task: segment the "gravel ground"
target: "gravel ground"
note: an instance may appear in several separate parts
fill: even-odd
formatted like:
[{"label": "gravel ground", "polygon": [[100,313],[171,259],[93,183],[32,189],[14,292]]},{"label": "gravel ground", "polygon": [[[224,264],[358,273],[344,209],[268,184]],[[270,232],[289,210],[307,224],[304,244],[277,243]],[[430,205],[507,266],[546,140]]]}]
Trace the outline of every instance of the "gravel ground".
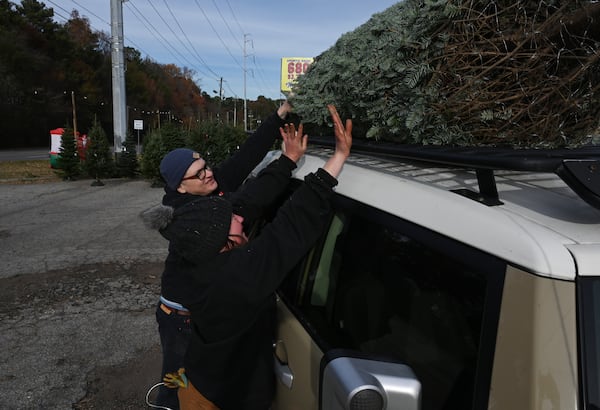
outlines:
[{"label": "gravel ground", "polygon": [[145,409],[144,400],[147,389],[155,383],[160,371],[160,358],[156,328],[153,315],[159,290],[160,264],[137,264],[132,266],[97,264],[33,275],[22,275],[0,280],[0,298],[4,302],[0,307],[0,342],[4,348],[0,352],[0,369],[2,389],[0,407],[5,409]]},{"label": "gravel ground", "polygon": [[148,182],[136,180],[105,181],[104,187],[90,187],[90,181],[80,181],[21,186],[0,186],[0,247],[4,261],[0,267],[0,362],[0,409],[146,409],[145,398],[148,389],[160,380],[160,348],[154,313],[160,290],[160,276],[167,243],[158,233],[146,230],[137,216],[140,211],[160,200],[163,190],[151,188]]}]

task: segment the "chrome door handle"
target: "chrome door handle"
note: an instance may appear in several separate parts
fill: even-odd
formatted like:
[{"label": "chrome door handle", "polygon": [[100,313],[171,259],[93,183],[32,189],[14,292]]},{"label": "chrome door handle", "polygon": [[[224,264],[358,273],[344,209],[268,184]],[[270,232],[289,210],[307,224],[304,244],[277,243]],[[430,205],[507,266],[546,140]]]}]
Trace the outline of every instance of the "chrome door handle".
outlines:
[{"label": "chrome door handle", "polygon": [[293,374],[291,370],[288,365],[283,363],[274,355],[274,367],[275,373],[277,377],[281,382],[284,385],[289,389],[291,389],[293,382]]},{"label": "chrome door handle", "polygon": [[288,364],[287,350],[286,350],[284,342],[281,339],[273,343],[274,355],[274,368],[276,376],[278,377],[282,384],[291,389],[293,381],[293,374]]}]

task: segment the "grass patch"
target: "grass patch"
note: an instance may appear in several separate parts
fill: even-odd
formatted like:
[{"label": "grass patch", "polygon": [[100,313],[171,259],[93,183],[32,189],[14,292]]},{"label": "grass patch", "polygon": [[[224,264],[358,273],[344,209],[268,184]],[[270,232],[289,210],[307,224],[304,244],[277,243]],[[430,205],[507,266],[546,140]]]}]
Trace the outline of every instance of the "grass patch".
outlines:
[{"label": "grass patch", "polygon": [[0,184],[24,184],[35,183],[58,182],[62,180],[55,169],[51,169],[49,160],[30,160],[28,161],[6,161],[0,162]]}]

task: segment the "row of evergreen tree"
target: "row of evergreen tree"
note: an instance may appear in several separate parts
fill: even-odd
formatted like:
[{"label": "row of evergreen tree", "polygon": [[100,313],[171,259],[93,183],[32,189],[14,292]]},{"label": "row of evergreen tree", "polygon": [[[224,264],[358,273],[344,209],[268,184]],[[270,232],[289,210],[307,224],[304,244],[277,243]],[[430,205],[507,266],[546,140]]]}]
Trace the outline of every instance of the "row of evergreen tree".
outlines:
[{"label": "row of evergreen tree", "polygon": [[153,186],[164,186],[159,171],[160,162],[166,153],[178,147],[188,147],[201,153],[208,163],[220,163],[242,144],[247,135],[241,128],[215,121],[204,121],[196,127],[187,129],[176,123],[168,123],[154,130],[147,135],[143,155],[138,155],[136,137],[130,133],[124,142],[122,151],[116,155],[112,152],[105,132],[98,121],[94,121],[86,140],[85,150],[79,153],[73,128],[66,126],[61,138],[61,145],[57,162],[57,171],[66,181],[81,178],[92,178],[92,185],[103,185],[102,179],[111,178],[133,178],[141,176],[151,181]]}]

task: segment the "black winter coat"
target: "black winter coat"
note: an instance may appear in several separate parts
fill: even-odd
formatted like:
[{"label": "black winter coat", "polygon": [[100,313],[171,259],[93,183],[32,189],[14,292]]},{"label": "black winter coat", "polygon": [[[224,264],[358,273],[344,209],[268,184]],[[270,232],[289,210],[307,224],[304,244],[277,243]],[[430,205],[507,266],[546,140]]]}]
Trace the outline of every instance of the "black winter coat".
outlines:
[{"label": "black winter coat", "polygon": [[[283,126],[286,121],[281,119],[275,112],[265,120],[252,136],[247,139],[237,152],[217,166],[213,167],[214,177],[218,184],[218,188],[212,195],[228,196],[239,188],[249,174],[261,161],[279,136],[279,127]],[[161,281],[161,294],[167,299],[182,304],[193,296],[190,293],[186,278],[179,274],[180,266],[186,264],[170,244],[169,253],[166,259]],[[165,205],[177,208],[196,199],[197,195],[183,194],[166,187],[162,202]]]},{"label": "black winter coat", "polygon": [[[292,171],[297,165],[283,154],[279,159],[274,160],[253,179],[249,181],[234,193],[225,193],[225,197],[232,202],[233,212],[244,217],[244,225],[251,224],[261,216],[266,208],[271,205],[284,190],[289,182]],[[194,263],[193,259],[187,260],[179,254],[175,246],[170,243],[169,254],[165,263],[162,280],[162,295],[171,301],[175,301],[187,307],[197,300],[198,287],[191,284],[192,271],[188,267]],[[196,270],[203,270],[204,264],[199,261]]]},{"label": "black winter coat", "polygon": [[219,254],[199,267],[188,265],[187,269],[192,279],[196,301],[188,306],[192,313],[192,337],[185,360],[186,374],[196,388],[206,397],[223,410],[261,410],[268,409],[273,398],[274,386],[272,345],[274,328],[273,307],[274,292],[286,275],[315,243],[330,217],[330,198],[338,181],[320,168],[316,173],[307,175],[304,183],[279,210],[273,222],[265,226],[259,236],[243,246]]}]

